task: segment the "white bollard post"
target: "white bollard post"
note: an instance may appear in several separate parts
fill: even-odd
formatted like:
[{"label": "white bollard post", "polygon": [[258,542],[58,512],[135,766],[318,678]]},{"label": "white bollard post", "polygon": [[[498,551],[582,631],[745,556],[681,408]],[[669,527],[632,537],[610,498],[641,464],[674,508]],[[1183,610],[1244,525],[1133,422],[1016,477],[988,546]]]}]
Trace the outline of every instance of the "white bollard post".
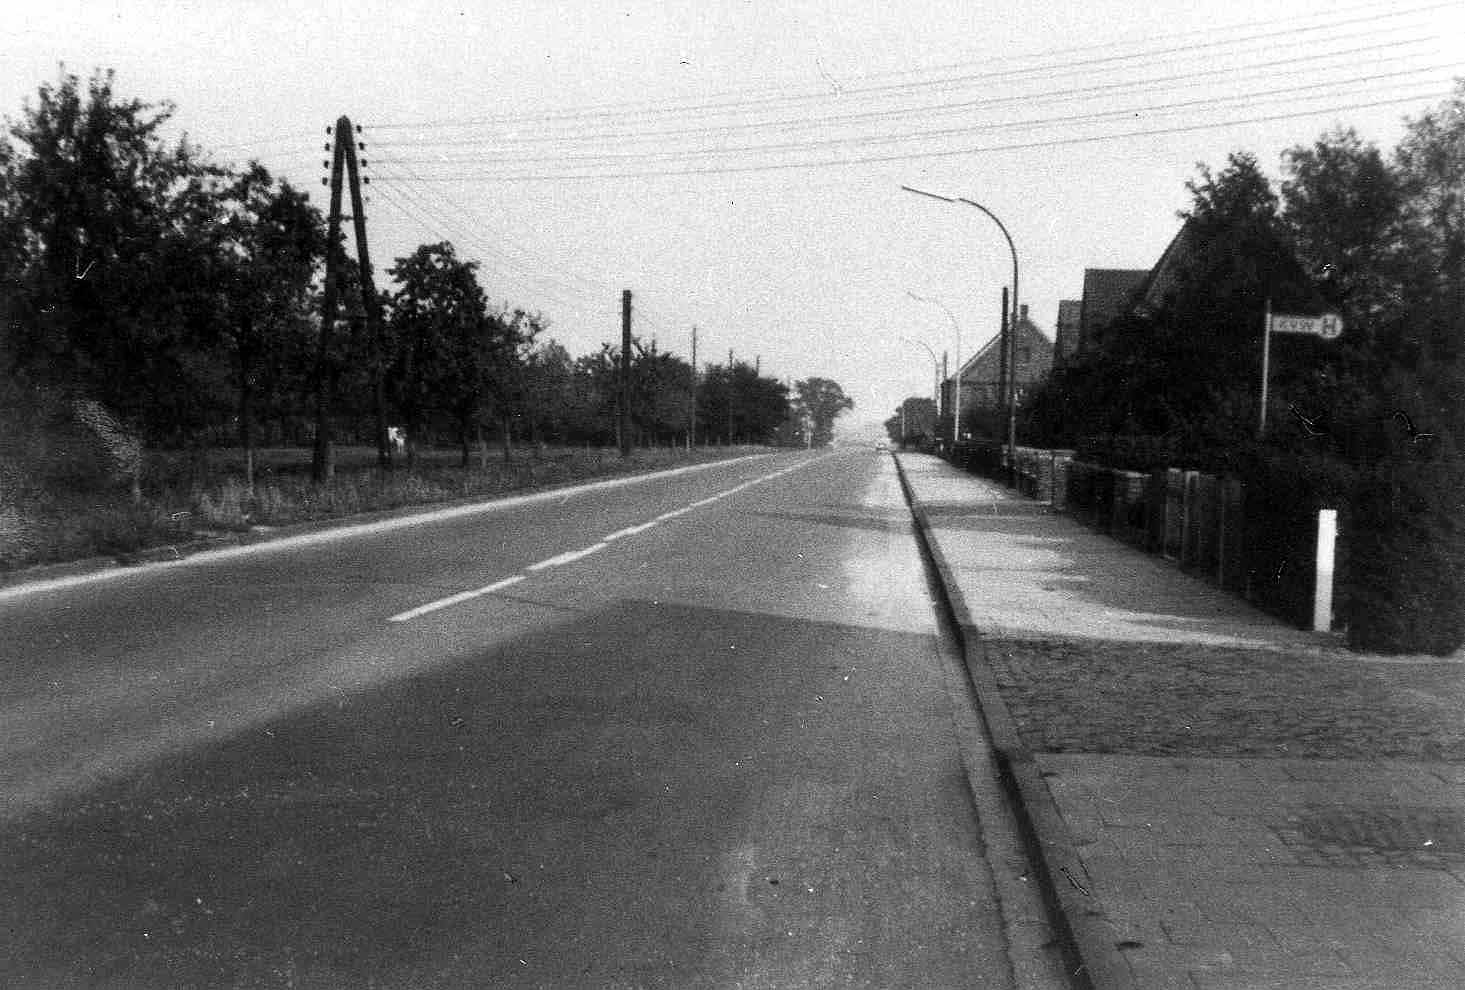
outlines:
[{"label": "white bollard post", "polygon": [[1323,509],[1318,512],[1313,621],[1312,630],[1322,632],[1331,629],[1334,574],[1335,546],[1337,533],[1337,509]]}]

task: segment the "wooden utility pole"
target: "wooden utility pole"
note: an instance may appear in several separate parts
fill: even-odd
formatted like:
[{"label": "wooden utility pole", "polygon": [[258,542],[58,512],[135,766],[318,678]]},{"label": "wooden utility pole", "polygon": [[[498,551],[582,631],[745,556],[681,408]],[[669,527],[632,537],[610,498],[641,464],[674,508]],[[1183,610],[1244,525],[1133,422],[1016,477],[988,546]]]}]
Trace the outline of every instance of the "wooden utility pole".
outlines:
[{"label": "wooden utility pole", "polygon": [[697,357],[698,331],[695,325],[691,333],[691,400],[689,414],[688,447],[689,451],[695,446],[697,413],[698,372]]},{"label": "wooden utility pole", "polygon": [[[1009,359],[1009,342],[1010,332],[1008,312],[1009,294],[1008,288],[1004,287],[1001,293],[1001,310],[999,348],[999,371],[997,407],[999,430],[1005,425],[1008,396],[1008,382],[1010,374]],[[1006,455],[1003,460],[1005,466]]]},{"label": "wooden utility pole", "polygon": [[338,305],[342,182],[346,151],[352,139],[351,125],[347,117],[343,116],[335,123],[333,143],[327,147],[333,151],[331,166],[325,282],[323,290],[321,322],[315,364],[315,432],[312,463],[312,480],[319,483],[329,480],[332,475],[329,420],[331,376],[329,372],[329,351]]},{"label": "wooden utility pole", "polygon": [[368,246],[364,203],[356,153],[356,144],[349,132],[350,124],[347,120],[348,136],[345,148],[345,162],[349,187],[363,307],[372,354],[372,370],[376,442],[379,465],[384,468],[392,467],[391,449],[388,441],[386,415],[383,333],[379,301],[374,285],[374,279]]},{"label": "wooden utility pole", "polygon": [[727,444],[732,446],[733,438],[733,401],[735,392],[733,371],[734,367],[734,351],[730,347],[729,352],[727,383]]},{"label": "wooden utility pole", "polygon": [[943,350],[942,355],[941,370],[940,401],[942,417],[938,422],[944,428],[944,415],[950,412],[951,400],[948,396],[949,390],[948,384],[949,376],[948,352]]},{"label": "wooden utility pole", "polygon": [[620,455],[629,458],[631,451],[630,420],[631,381],[631,320],[632,292],[628,289],[622,292],[622,343],[620,367],[620,407],[618,413],[618,427]]},{"label": "wooden utility pole", "polygon": [[356,153],[355,128],[344,114],[328,132],[333,134],[332,151],[325,282],[315,370],[316,378],[315,431],[312,464],[312,479],[323,483],[333,475],[330,421],[331,396],[334,380],[330,351],[340,300],[340,281],[342,201],[345,185],[349,187],[363,307],[372,352],[376,442],[379,464],[390,468],[391,458],[387,435],[381,317],[369,254],[362,184]]},{"label": "wooden utility pole", "polygon": [[1018,396],[1018,354],[1017,341],[1020,330],[1021,310],[1017,303],[1014,289],[1013,305],[1009,323],[1008,344],[1007,417],[1004,425],[1008,455],[1009,483],[1014,489],[1017,485],[1016,425]]}]

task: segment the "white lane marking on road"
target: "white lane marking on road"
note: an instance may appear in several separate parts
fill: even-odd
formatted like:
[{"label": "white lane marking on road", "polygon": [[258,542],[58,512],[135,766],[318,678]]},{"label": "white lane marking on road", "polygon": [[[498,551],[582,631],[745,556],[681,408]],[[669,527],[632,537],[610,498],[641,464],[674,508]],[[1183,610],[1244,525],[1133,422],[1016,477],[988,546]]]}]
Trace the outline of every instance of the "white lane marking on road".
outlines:
[{"label": "white lane marking on road", "polygon": [[625,528],[602,537],[605,542],[611,542],[629,536],[635,535],[654,527],[657,521],[653,520],[652,521],[638,525]]},{"label": "white lane marking on road", "polygon": [[760,453],[664,470],[583,483],[566,488],[496,499],[443,509],[430,510],[394,518],[366,523],[349,523],[313,532],[279,537],[260,542],[197,553],[178,560],[160,561],[134,566],[119,566],[85,574],[19,583],[0,587],[0,603],[39,593],[63,590],[99,582],[138,578],[168,568],[201,566],[237,558],[312,546],[391,531],[402,528],[511,509],[556,499],[561,505],[575,496],[724,467],[772,455]]},{"label": "white lane marking on road", "polygon": [[498,581],[482,588],[453,595],[412,609],[390,617],[389,622],[402,622],[479,597],[487,595],[526,580],[523,574]]},{"label": "white lane marking on road", "polygon": [[564,565],[581,559],[595,553],[609,545],[607,541],[602,541],[588,547],[563,553],[527,566],[525,570],[532,572]]},{"label": "white lane marking on road", "polygon": [[680,516],[756,485],[782,476],[807,466],[815,461],[807,461],[740,484],[724,491],[662,514],[651,521],[614,532],[591,546],[566,552],[526,566],[526,573],[471,592],[466,592],[436,601],[390,618],[389,621],[400,622],[466,601],[522,581],[531,573],[567,564],[582,559],[607,547],[613,541],[651,529],[661,522]]}]

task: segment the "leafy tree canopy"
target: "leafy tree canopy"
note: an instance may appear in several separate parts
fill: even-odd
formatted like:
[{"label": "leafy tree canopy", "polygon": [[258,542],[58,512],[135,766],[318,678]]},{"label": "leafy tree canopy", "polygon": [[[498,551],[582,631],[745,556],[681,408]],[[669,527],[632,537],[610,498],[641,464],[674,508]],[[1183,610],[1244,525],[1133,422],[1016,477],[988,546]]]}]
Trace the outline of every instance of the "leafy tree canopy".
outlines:
[{"label": "leafy tree canopy", "polygon": [[854,408],[854,400],[846,395],[838,382],[817,376],[795,383],[799,408],[808,415],[812,423],[812,441],[815,446],[826,446],[832,439],[835,420],[846,411]]},{"label": "leafy tree canopy", "polygon": [[0,147],[0,214],[5,226],[0,274],[6,287],[7,347],[12,363],[43,383],[80,389],[158,432],[168,431],[208,401],[207,386],[190,379],[191,357],[219,330],[209,296],[218,282],[218,257],[210,248],[224,173],[184,140],[170,145],[160,136],[173,108],[115,96],[112,72],[98,72],[86,83],[67,73],[56,84],[44,84]]}]

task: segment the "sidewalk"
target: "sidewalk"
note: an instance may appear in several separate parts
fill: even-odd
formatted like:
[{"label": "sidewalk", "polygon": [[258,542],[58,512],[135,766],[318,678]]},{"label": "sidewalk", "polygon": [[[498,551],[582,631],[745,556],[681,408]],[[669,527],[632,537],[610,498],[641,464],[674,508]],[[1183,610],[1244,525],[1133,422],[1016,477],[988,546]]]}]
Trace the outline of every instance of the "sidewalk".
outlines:
[{"label": "sidewalk", "polygon": [[965,636],[969,670],[1029,818],[1048,892],[1066,919],[1080,960],[1098,987],[1353,989],[1465,987],[1465,663],[1458,658],[1374,657],[1349,653],[1325,636],[1292,629],[1195,577],[931,456],[905,453],[897,457]]}]

